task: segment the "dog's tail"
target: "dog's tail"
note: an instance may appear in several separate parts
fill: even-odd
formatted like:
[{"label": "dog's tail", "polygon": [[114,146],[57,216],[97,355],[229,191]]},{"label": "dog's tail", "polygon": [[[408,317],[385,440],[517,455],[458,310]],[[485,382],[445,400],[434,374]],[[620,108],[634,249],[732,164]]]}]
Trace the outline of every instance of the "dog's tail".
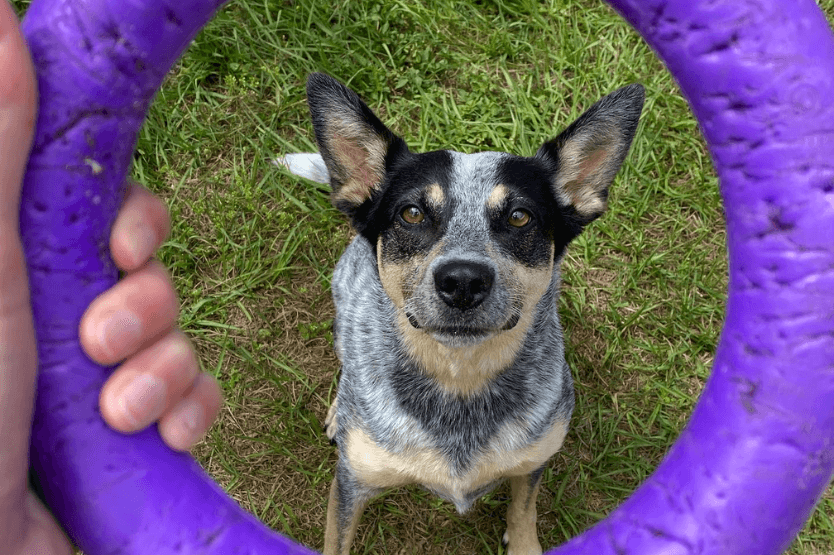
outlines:
[{"label": "dog's tail", "polygon": [[291,173],[315,182],[326,184],[330,184],[330,176],[324,161],[319,153],[291,153],[277,158],[272,162],[277,166],[286,168]]}]

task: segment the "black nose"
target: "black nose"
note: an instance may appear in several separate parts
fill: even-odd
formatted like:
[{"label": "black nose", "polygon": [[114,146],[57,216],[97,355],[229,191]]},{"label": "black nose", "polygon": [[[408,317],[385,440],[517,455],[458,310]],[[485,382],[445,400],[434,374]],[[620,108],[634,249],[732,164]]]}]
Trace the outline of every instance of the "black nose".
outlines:
[{"label": "black nose", "polygon": [[451,261],[442,265],[435,270],[434,277],[436,290],[441,299],[448,305],[464,311],[478,306],[486,299],[490,292],[494,281],[494,272],[490,267],[480,263],[465,261]]}]

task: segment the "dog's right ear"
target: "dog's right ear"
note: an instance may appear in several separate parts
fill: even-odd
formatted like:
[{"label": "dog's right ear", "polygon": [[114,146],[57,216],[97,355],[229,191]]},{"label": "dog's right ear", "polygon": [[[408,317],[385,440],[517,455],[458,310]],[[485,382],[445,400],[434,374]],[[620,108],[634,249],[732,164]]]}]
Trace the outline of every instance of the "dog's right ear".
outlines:
[{"label": "dog's right ear", "polygon": [[408,151],[404,141],[388,129],[355,93],[330,76],[320,73],[312,73],[307,80],[308,103],[319,149],[328,171],[333,192],[332,201],[336,207],[350,216],[380,188],[386,171],[395,156]]},{"label": "dog's right ear", "polygon": [[609,189],[628,152],[636,131],[645,96],[644,88],[637,83],[622,88],[601,99],[583,114],[555,139],[544,144],[535,156],[556,170],[556,177],[552,185],[553,191],[560,202],[571,210],[579,229],[603,213],[606,207]]}]

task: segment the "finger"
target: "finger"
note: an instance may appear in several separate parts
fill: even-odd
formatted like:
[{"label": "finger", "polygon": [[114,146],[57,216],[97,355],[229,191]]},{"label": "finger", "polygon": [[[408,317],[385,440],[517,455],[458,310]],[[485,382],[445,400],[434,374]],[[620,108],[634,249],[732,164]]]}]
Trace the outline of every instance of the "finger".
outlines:
[{"label": "finger", "polygon": [[132,356],[119,367],[103,386],[100,396],[100,409],[109,426],[125,433],[130,433],[143,429],[161,417],[181,399],[192,387],[199,373],[199,366],[191,343],[182,332],[174,330],[149,347]]},{"label": "finger", "polygon": [[17,227],[20,193],[20,188],[33,136],[36,111],[37,90],[31,59],[26,45],[20,33],[16,16],[7,2],[0,2],[0,85],[0,162],[0,222],[4,225]]},{"label": "finger", "polygon": [[200,373],[194,383],[192,388],[184,398],[179,401],[173,409],[165,414],[159,424],[159,431],[165,442],[175,450],[187,451],[202,438],[218,415],[222,402],[222,396],[221,389],[214,377],[206,373]]},{"label": "finger", "polygon": [[170,230],[170,219],[167,207],[164,202],[142,186],[132,181],[128,185],[128,190],[111,232],[110,247],[113,259],[119,269],[129,272],[137,269],[146,263],[167,237]]},{"label": "finger", "polygon": [[159,262],[152,260],[147,266],[127,276],[95,299],[82,316],[79,332],[82,346],[89,357],[99,364],[108,365],[118,363],[135,353],[150,342],[173,328],[177,318],[178,304],[175,292],[167,271]]},{"label": "finger", "polygon": [[23,513],[28,520],[30,525],[17,550],[12,546],[11,553],[61,555],[70,555],[74,553],[69,540],[46,506],[38,498],[35,493],[29,490],[26,495]]},{"label": "finger", "polygon": [[33,134],[36,97],[35,79],[28,51],[19,31],[16,16],[8,3],[3,0],[0,4],[0,111],[0,416],[0,528],[0,545],[9,545],[9,536],[21,532],[24,518],[20,511],[27,487],[28,449],[33,407],[36,370],[36,353],[25,262],[19,235],[18,215],[21,183]]}]

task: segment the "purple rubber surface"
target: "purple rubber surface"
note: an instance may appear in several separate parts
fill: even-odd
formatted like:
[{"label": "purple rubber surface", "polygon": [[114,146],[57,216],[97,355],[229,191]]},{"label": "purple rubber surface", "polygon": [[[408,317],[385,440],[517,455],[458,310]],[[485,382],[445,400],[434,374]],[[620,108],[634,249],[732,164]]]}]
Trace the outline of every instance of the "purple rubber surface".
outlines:
[{"label": "purple rubber surface", "polygon": [[[834,38],[813,0],[619,1],[611,2],[637,28],[677,77],[707,137],[720,179],[727,213],[730,272],[727,317],[713,372],[686,429],[653,476],[603,522],[551,553],[563,555],[765,555],[783,552],[807,518],[834,471],[834,139]],[[98,411],[98,392],[110,371],[94,365],[81,353],[77,337],[78,320],[89,302],[118,276],[107,254],[109,230],[117,209],[139,126],[162,78],[197,31],[222,3],[218,0],[34,0],[23,26],[36,62],[41,98],[38,128],[23,193],[21,227],[29,262],[41,364],[32,443],[32,464],[43,483],[48,504],[86,554],[276,554],[310,552],[267,529],[230,500],[190,457],[169,451],[154,428],[128,438],[107,428]]]},{"label": "purple rubber surface", "polygon": [[22,25],[37,67],[40,101],[36,137],[24,185],[21,212],[21,230],[27,255],[37,333],[40,366],[30,462],[41,481],[49,507],[86,555],[147,554],[274,554],[311,552],[270,530],[228,498],[191,458],[166,448],[155,427],[133,436],[125,436],[106,427],[98,409],[98,393],[111,370],[94,365],[81,351],[77,331],[81,315],[93,298],[114,283],[119,276],[109,256],[109,231],[122,198],[122,187],[134,150],[136,138],[150,102],[165,75],[194,36],[221,5],[222,0],[34,0]]},{"label": "purple rubber surface", "polygon": [[832,476],[834,427],[834,103],[834,38],[822,13],[812,0],[701,1],[611,0],[612,4],[643,36],[677,78],[707,138],[721,184],[726,211],[730,272],[727,314],[712,373],[686,429],[654,474],[619,508],[604,521],[551,554],[638,555],[766,555],[784,552],[803,524]]}]

